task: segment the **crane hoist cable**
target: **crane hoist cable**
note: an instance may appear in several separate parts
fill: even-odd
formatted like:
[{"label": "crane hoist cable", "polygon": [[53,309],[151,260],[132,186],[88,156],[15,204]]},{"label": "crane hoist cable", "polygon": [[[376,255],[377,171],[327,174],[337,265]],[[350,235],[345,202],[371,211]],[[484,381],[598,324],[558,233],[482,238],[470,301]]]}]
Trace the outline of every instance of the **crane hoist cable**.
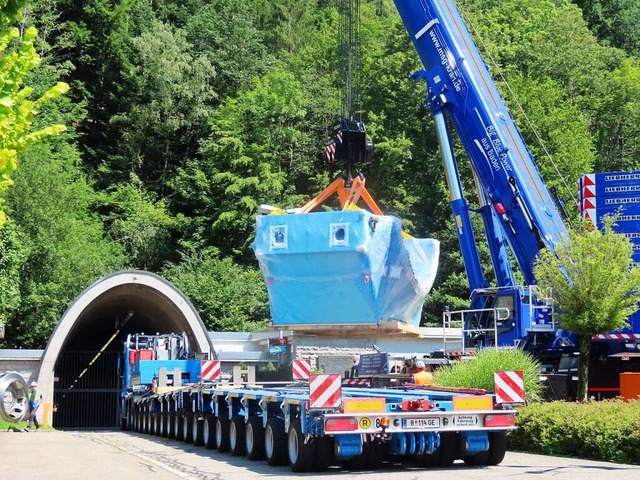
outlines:
[{"label": "crane hoist cable", "polygon": [[339,23],[338,27],[340,91],[342,104],[342,117],[334,128],[335,134],[325,147],[325,157],[327,164],[344,166],[346,178],[345,182],[348,188],[352,183],[354,178],[362,175],[354,171],[356,167],[368,164],[372,162],[373,145],[366,135],[366,125],[358,116],[358,101],[360,92],[359,77],[360,45],[359,31],[360,27],[360,0],[339,0]]}]

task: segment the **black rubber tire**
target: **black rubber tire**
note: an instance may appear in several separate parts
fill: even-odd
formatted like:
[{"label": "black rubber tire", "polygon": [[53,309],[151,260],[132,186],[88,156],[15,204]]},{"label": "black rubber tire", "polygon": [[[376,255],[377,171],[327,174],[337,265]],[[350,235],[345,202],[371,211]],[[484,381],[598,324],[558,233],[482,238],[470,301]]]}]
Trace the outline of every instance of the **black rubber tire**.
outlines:
[{"label": "black rubber tire", "polygon": [[154,435],[157,436],[161,436],[162,432],[162,417],[160,412],[154,412],[153,417],[153,421]]},{"label": "black rubber tire", "polygon": [[234,415],[230,424],[229,437],[231,454],[234,456],[242,456],[246,454],[246,427],[244,417],[239,415]]},{"label": "black rubber tire", "polygon": [[300,419],[296,419],[291,422],[287,438],[287,442],[288,446],[287,450],[290,467],[295,472],[308,472],[313,469],[315,448],[314,442],[305,442],[306,435],[302,433],[301,423]]},{"label": "black rubber tire", "polygon": [[175,423],[176,429],[175,439],[178,441],[183,441],[184,439],[184,429],[183,427],[185,418],[183,412],[177,412],[176,415],[176,419]]},{"label": "black rubber tire", "polygon": [[147,411],[144,414],[144,433],[147,434],[151,434],[152,430],[151,429],[152,424],[151,419],[151,412]]},{"label": "black rubber tire", "polygon": [[284,426],[284,421],[277,418],[269,418],[265,430],[265,455],[268,464],[272,466],[279,466],[287,464],[287,437]]},{"label": "black rubber tire", "polygon": [[319,472],[326,471],[334,461],[334,447],[335,447],[333,438],[326,436],[321,437],[314,438],[315,455],[313,467],[313,470]]},{"label": "black rubber tire", "polygon": [[506,432],[502,431],[497,432],[489,432],[489,452],[486,464],[490,466],[494,466],[500,464],[503,460],[505,456],[506,452],[507,444],[507,437]]},{"label": "black rubber tire", "polygon": [[216,420],[216,428],[215,426],[217,448],[219,452],[225,453],[230,451],[229,432],[230,426],[230,422],[227,416],[219,416]]},{"label": "black rubber tire", "polygon": [[160,413],[161,422],[160,420],[161,425],[161,429],[160,436],[164,438],[168,438],[169,420],[169,416],[168,412],[164,411]]},{"label": "black rubber tire", "polygon": [[384,460],[385,456],[385,448],[383,443],[378,439],[373,439],[368,442],[369,447],[369,451],[367,456],[366,465],[366,469],[375,469],[379,468],[382,464]]},{"label": "black rubber tire", "polygon": [[212,414],[207,414],[204,419],[203,432],[203,439],[204,445],[206,449],[216,449],[217,447],[215,431],[216,433],[216,417]]},{"label": "black rubber tire", "polygon": [[482,466],[486,465],[489,457],[489,450],[482,451],[471,455],[466,455],[462,457],[462,459],[466,465],[471,466]]},{"label": "black rubber tire", "polygon": [[193,412],[184,412],[183,435],[183,441],[186,443],[193,443],[193,431],[192,427],[193,417],[194,416]]},{"label": "black rubber tire", "polygon": [[193,444],[196,446],[204,446],[204,435],[203,437],[204,429],[204,418],[195,414],[193,418],[193,426],[192,430],[193,440]]},{"label": "black rubber tire", "polygon": [[247,458],[250,460],[264,460],[264,428],[262,425],[262,417],[251,417],[247,423],[244,437],[247,450]]},{"label": "black rubber tire", "polygon": [[171,439],[175,439],[176,419],[176,412],[169,412],[167,418],[168,425],[167,426],[167,438]]},{"label": "black rubber tire", "polygon": [[265,442],[264,437],[264,430],[262,418],[254,416],[255,417],[250,417],[246,425],[245,441],[247,456],[249,460],[263,460],[265,457],[264,447]]},{"label": "black rubber tire", "polygon": [[456,432],[444,432],[440,434],[440,444],[439,451],[440,449],[439,467],[450,467],[459,456],[460,435]]}]

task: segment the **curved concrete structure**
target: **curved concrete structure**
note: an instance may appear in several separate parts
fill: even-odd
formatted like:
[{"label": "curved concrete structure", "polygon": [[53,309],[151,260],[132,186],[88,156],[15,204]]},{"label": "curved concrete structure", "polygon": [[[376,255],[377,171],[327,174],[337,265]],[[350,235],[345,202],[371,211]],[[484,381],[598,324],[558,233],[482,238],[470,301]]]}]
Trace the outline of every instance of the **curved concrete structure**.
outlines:
[{"label": "curved concrete structure", "polygon": [[[39,389],[45,397],[45,404],[54,402],[54,372],[59,356],[66,351],[99,351],[114,334],[118,332],[108,348],[113,351],[121,349],[123,340],[127,334],[135,332],[158,333],[186,332],[191,352],[208,353],[213,358],[213,347],[205,326],[189,299],[171,283],[159,276],[149,272],[139,271],[120,271],[100,279],[92,284],[76,297],[64,314],[50,338],[43,355],[38,379]],[[46,408],[38,414],[47,416],[47,423],[51,426],[51,411]]]}]

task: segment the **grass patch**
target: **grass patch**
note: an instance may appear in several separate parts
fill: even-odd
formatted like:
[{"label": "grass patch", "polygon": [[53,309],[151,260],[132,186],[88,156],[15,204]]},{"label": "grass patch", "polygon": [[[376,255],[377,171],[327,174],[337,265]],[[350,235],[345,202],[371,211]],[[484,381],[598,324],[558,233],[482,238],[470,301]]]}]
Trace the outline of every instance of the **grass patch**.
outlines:
[{"label": "grass patch", "polygon": [[541,400],[543,387],[539,380],[540,367],[538,361],[529,354],[521,350],[515,349],[501,349],[487,348],[478,352],[473,359],[456,363],[439,368],[434,373],[434,381],[437,385],[473,388],[480,388],[494,392],[494,371],[523,371],[526,397],[529,402],[536,402]]},{"label": "grass patch", "polygon": [[26,427],[27,423],[26,421],[20,422],[17,423],[0,420],[0,431],[7,431],[22,430]]}]

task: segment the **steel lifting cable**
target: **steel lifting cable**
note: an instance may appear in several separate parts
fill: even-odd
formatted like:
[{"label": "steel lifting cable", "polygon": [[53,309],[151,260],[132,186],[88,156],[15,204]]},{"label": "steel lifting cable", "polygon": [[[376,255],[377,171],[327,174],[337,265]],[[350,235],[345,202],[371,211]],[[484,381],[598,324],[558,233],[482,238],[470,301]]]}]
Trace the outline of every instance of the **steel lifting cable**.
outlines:
[{"label": "steel lifting cable", "polygon": [[359,52],[360,44],[359,40],[360,18],[360,0],[340,0],[339,9],[340,18],[339,21],[339,38],[340,68],[342,79],[341,86],[342,114],[343,118],[354,119],[357,109],[356,100],[359,95]]},{"label": "steel lifting cable", "polygon": [[457,2],[462,16],[464,17],[465,22],[481,44],[492,65],[500,78],[504,83],[509,93],[513,99],[539,144],[543,150],[545,155],[550,161],[563,184],[567,192],[573,201],[575,205],[579,204],[578,200],[569,186],[566,180],[560,171],[553,157],[547,148],[537,130],[529,118],[524,109],[496,61],[492,55],[484,39],[471,21],[464,7],[463,2]]}]

